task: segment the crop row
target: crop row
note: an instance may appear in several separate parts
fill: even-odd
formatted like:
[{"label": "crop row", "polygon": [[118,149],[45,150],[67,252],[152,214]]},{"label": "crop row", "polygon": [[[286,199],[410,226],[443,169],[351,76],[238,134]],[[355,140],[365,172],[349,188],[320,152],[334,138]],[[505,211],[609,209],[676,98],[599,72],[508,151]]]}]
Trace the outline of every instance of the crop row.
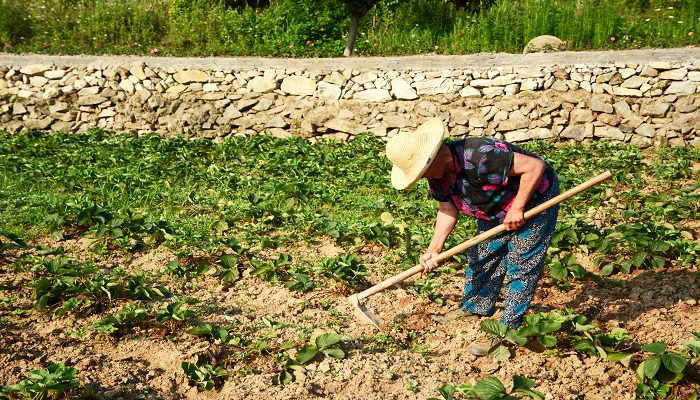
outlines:
[{"label": "crop row", "polygon": [[[422,183],[402,193],[391,189],[381,140],[363,135],[347,143],[323,142],[311,144],[299,138],[277,139],[267,136],[229,139],[218,145],[204,140],[166,139],[153,135],[134,137],[93,129],[86,134],[0,133],[0,195],[6,202],[0,217],[0,277],[0,326],[32,313],[79,320],[71,336],[119,339],[139,329],[158,331],[165,340],[184,334],[217,344],[224,349],[218,358],[199,357],[197,363],[182,362],[183,374],[202,391],[221,386],[236,361],[235,374],[249,374],[252,362],[278,372],[277,384],[293,382],[296,372],[315,359],[345,357],[348,352],[374,348],[411,348],[417,344],[396,325],[389,334],[352,338],[328,324],[329,332],[314,336],[309,326],[277,322],[266,317],[251,325],[236,321],[226,324],[203,323],[213,307],[181,293],[187,283],[215,279],[224,289],[250,276],[301,293],[332,289],[345,293],[367,285],[367,254],[380,250],[390,259],[403,261],[381,273],[392,274],[413,265],[429,241],[436,206]],[[561,205],[560,220],[547,263],[546,282],[565,289],[587,279],[616,284],[611,278],[637,270],[696,265],[700,258],[696,217],[700,204],[697,175],[700,151],[692,149],[658,149],[647,153],[630,146],[601,142],[573,147],[535,141],[526,147],[545,156],[558,171],[565,190],[604,170],[612,170],[615,178]],[[566,310],[557,313],[529,315],[520,330],[508,330],[494,321],[485,321],[481,329],[494,337],[493,358],[508,357],[526,342],[536,341],[555,355],[567,350],[624,364],[638,372],[638,398],[663,397],[677,382],[686,382],[686,366],[698,357],[698,333],[682,350],[668,351],[664,343],[634,344],[623,329],[600,333],[586,317]],[[26,247],[27,243],[49,235],[59,239],[82,239],[98,259],[165,246],[177,257],[155,271],[133,274],[120,267],[106,267],[97,261],[79,261],[59,247]],[[500,381],[488,378],[475,384],[446,385],[439,391],[446,400],[457,392],[482,399],[537,395],[528,379],[517,377],[509,394]],[[52,390],[76,390],[75,370],[55,363],[45,371],[34,371],[18,385],[3,387],[0,396],[17,397],[47,379],[57,385]],[[332,241],[345,252],[337,257],[297,258],[278,249],[306,246],[319,239]],[[440,274],[431,272],[409,287],[409,291],[443,305]],[[448,247],[467,238],[474,222],[462,219]],[[327,301],[302,307],[319,307],[336,319],[346,318]],[[578,264],[576,254],[588,254],[595,262],[595,270]],[[14,307],[18,297],[32,298],[34,311]],[[90,324],[83,322],[95,315],[105,316]],[[440,272],[455,271],[449,262]]]}]

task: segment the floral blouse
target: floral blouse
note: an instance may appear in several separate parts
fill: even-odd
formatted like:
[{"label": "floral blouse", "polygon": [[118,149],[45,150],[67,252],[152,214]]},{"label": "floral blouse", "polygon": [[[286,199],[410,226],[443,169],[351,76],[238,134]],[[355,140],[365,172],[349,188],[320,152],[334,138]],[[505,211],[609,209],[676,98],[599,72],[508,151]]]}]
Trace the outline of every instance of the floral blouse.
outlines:
[{"label": "floral blouse", "polygon": [[[515,198],[520,184],[520,176],[507,176],[512,167],[515,152],[529,156],[539,158],[535,155],[505,141],[494,138],[468,138],[447,143],[455,163],[455,180],[450,183],[446,177],[439,179],[428,178],[431,197],[441,202],[450,201],[459,211],[482,220],[502,223]],[[526,206],[526,210],[536,206],[538,198],[549,189],[556,176],[555,170],[547,164],[545,171],[539,185],[533,193],[531,199]]]}]

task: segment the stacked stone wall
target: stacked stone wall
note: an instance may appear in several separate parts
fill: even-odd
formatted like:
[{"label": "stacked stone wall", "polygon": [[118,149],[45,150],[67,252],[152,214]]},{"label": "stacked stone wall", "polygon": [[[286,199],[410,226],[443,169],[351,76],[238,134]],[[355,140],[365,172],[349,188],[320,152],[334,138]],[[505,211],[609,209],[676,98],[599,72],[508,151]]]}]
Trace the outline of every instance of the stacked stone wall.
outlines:
[{"label": "stacked stone wall", "polygon": [[441,117],[445,122],[452,137],[497,136],[516,143],[534,139],[578,142],[599,139],[627,142],[640,146],[700,146],[700,61],[660,61],[518,67],[509,66],[450,69],[345,68],[323,70],[307,68],[204,68],[192,69],[151,65],[146,61],[131,61],[125,65],[100,66],[96,64],[64,66],[55,63],[42,65],[0,65],[0,129],[16,132],[26,129],[81,132],[95,126],[118,132],[128,131],[136,133],[158,132],[166,136],[179,135],[217,140],[227,137],[266,134],[282,137],[294,135],[316,140],[322,138],[346,139],[365,131],[387,139],[401,131],[410,131],[430,117]]}]

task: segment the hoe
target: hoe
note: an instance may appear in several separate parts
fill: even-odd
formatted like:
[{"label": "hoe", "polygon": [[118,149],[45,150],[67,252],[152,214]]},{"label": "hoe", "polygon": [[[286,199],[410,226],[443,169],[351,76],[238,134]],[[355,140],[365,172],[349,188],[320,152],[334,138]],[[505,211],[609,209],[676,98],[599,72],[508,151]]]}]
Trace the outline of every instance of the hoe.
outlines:
[{"label": "hoe", "polygon": [[[423,267],[419,264],[407,270],[377,284],[364,291],[349,296],[348,300],[361,318],[362,321],[370,323],[380,330],[380,319],[365,307],[363,302],[366,298],[386,289],[397,283],[401,282],[415,274],[423,271]],[[543,211],[589,188],[596,185],[612,176],[611,172],[607,171],[551,199],[531,209],[524,214],[524,219],[529,219]],[[485,240],[505,231],[505,226],[502,224],[470,239],[432,258],[431,261],[441,261],[453,256],[470,248]]]}]

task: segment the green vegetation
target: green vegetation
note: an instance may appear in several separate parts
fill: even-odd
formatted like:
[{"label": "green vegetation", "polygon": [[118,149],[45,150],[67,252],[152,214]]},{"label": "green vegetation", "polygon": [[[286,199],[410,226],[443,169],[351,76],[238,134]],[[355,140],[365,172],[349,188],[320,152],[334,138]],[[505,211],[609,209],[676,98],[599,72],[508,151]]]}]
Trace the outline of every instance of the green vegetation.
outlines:
[{"label": "green vegetation", "polygon": [[[508,400],[525,399],[540,400],[544,399],[544,394],[531,389],[537,383],[533,380],[515,375],[513,378],[512,390],[508,391],[501,381],[495,377],[487,377],[480,380],[473,385],[467,383],[461,384],[456,387],[450,384],[445,384],[439,388],[439,392],[443,399],[448,400],[452,400],[456,392],[463,394],[467,399],[492,400]],[[440,400],[436,398],[430,398],[427,400]]]},{"label": "green vegetation", "polygon": [[[481,321],[481,328],[492,341],[493,345],[488,352],[488,356],[502,361],[511,357],[511,347],[522,346],[528,344],[528,338],[536,338],[537,342],[546,348],[557,348],[561,351],[573,350],[590,357],[597,357],[620,363],[629,368],[634,369],[638,380],[636,391],[637,399],[649,400],[666,397],[670,390],[669,386],[684,381],[686,367],[691,359],[697,358],[697,339],[700,333],[692,332],[693,339],[685,345],[685,353],[667,351],[667,343],[657,342],[641,346],[641,349],[634,350],[629,340],[629,332],[618,327],[609,332],[594,331],[598,324],[589,322],[585,316],[574,313],[570,308],[550,314],[542,313],[526,315],[524,323],[519,329],[509,329],[505,324],[489,319]],[[480,398],[501,399],[506,397],[505,389],[497,378],[489,377],[478,383],[489,380],[486,385],[493,393],[485,397],[485,392],[476,395]],[[530,384],[526,389],[528,390],[534,385]],[[479,383],[474,388],[479,388]]]},{"label": "green vegetation", "polygon": [[219,366],[215,367],[206,363],[202,359],[198,359],[196,363],[182,362],[182,368],[190,383],[197,387],[200,390],[211,390],[216,388],[220,388],[223,383],[223,379],[221,378],[228,376],[227,370]]},{"label": "green vegetation", "polygon": [[[359,21],[358,34],[354,46],[356,55],[398,55],[428,53],[466,54],[480,52],[503,52],[520,53],[528,40],[540,35],[553,35],[568,41],[570,50],[617,49],[695,45],[699,44],[700,4],[696,1],[674,0],[537,0],[493,1],[381,0],[372,8],[373,0],[344,2],[336,0],[280,0],[260,1],[148,0],[142,1],[50,0],[31,1],[1,0],[0,5],[0,45],[4,51],[21,53],[34,52],[53,54],[146,54],[176,56],[200,56],[219,55],[240,56],[327,57],[343,55],[350,24],[350,13],[367,10]],[[481,7],[457,7],[466,3],[481,4]]]},{"label": "green vegetation", "polygon": [[[287,384],[292,382],[296,379],[293,373],[294,370],[304,371],[304,365],[310,362],[321,354],[325,356],[340,359],[345,358],[345,352],[338,347],[342,342],[342,335],[331,333],[325,333],[316,337],[314,341],[315,345],[307,344],[296,349],[296,357],[293,358],[284,353],[279,353],[277,358],[283,364],[283,368],[279,376],[279,382],[283,384]],[[285,341],[280,349],[285,350],[294,348],[294,342],[290,341]],[[303,334],[299,339],[304,339]]]},{"label": "green vegetation", "polygon": [[[83,340],[117,341],[142,332],[174,342],[184,336],[216,345],[217,354],[196,353],[197,361],[181,364],[191,384],[202,390],[218,389],[229,379],[258,369],[275,375],[274,384],[289,384],[314,362],[340,360],[355,351],[388,353],[407,350],[429,357],[431,347],[419,339],[419,334],[397,321],[377,335],[352,338],[341,332],[347,317],[340,312],[332,299],[367,285],[368,274],[393,274],[414,265],[430,239],[437,204],[430,200],[424,181],[401,193],[391,188],[383,141],[364,134],[344,144],[326,140],[312,144],[301,138],[278,139],[265,135],[228,139],[219,144],[204,140],[166,139],[154,134],[137,137],[93,129],[84,134],[28,132],[15,134],[0,131],[0,197],[5,203],[0,217],[3,263],[0,270],[7,277],[0,285],[0,324],[12,323],[33,313],[75,320],[72,334]],[[544,142],[530,142],[524,147],[545,156],[558,171],[563,191],[606,169],[613,171],[615,177],[560,205],[560,221],[545,271],[545,284],[567,290],[587,279],[606,284],[635,271],[696,265],[700,260],[696,217],[700,208],[697,174],[700,150],[690,148],[643,150],[632,146],[602,141],[583,146],[559,146]],[[528,315],[521,329],[509,329],[495,321],[484,321],[481,328],[495,338],[490,356],[505,360],[529,342],[551,355],[570,353],[621,363],[637,373],[639,398],[661,397],[679,385],[690,385],[688,368],[700,355],[699,333],[684,348],[667,350],[665,343],[634,344],[626,330],[601,331],[583,315],[565,310]],[[275,322],[270,316],[247,320],[248,304],[242,304],[225,320],[217,319],[217,300],[187,297],[199,292],[204,282],[221,291],[246,291],[242,279],[255,279],[290,291],[289,313],[310,308],[327,317],[324,325],[303,316],[290,322]],[[493,376],[471,385],[443,386],[440,394],[446,399],[458,392],[469,398],[538,398],[532,381],[515,376],[511,391]],[[100,261],[120,256],[129,257],[158,247],[175,256],[148,271],[134,271]],[[444,303],[439,289],[454,266],[447,262],[439,272],[428,273],[406,289],[437,304]],[[77,258],[64,248],[30,244],[48,237],[81,241],[92,258]],[[463,242],[474,229],[473,221],[464,217],[446,246]],[[340,253],[330,256],[290,253],[315,247],[318,242],[333,243]],[[576,256],[584,253],[598,267],[583,269]],[[421,383],[413,379],[404,382],[407,391],[421,391]],[[369,269],[379,257],[387,261],[380,272]],[[18,308],[19,299],[28,300],[29,307]],[[3,387],[0,397],[15,388]]]},{"label": "green vegetation", "polygon": [[[170,139],[150,134],[139,138],[92,129],[88,134],[0,133],[0,194],[5,200],[5,211],[0,215],[5,237],[13,238],[14,246],[51,233],[54,237],[86,237],[95,251],[114,249],[138,251],[165,244],[182,257],[168,265],[165,272],[179,276],[200,276],[214,268],[216,276],[230,284],[238,279],[243,268],[266,281],[287,283],[301,291],[311,289],[312,275],[352,286],[364,283],[367,269],[357,251],[375,246],[389,250],[403,260],[402,267],[414,265],[430,238],[436,204],[428,200],[427,188],[422,183],[400,193],[390,186],[387,160],[380,156],[382,141],[363,135],[347,143],[323,142],[312,145],[300,138],[281,140],[266,135],[228,140],[219,145],[205,140]],[[556,147],[550,143],[534,142],[527,147],[547,157],[560,174],[563,189],[574,186],[604,168],[616,172],[614,180],[589,190],[580,200],[563,203],[560,221],[551,251],[550,281],[563,287],[572,279],[605,278],[615,274],[674,265],[691,265],[700,259],[700,248],[688,223],[700,210],[699,185],[690,166],[700,158],[696,149],[660,149],[644,163],[641,149],[603,141],[586,147]],[[164,287],[149,287],[146,277],[117,276],[65,257],[33,257],[22,262],[36,274],[37,309],[69,299],[65,295],[75,293],[91,296],[90,300],[112,299],[118,294],[145,300],[169,295]],[[329,237],[348,249],[348,254],[324,258],[314,264],[283,253],[271,258],[255,257],[257,252],[291,243],[310,242],[319,237]],[[572,254],[581,251],[588,253],[601,269],[598,277],[585,272]],[[448,243],[449,247],[466,239],[474,223],[465,217]],[[417,282],[414,291],[430,297],[439,281]],[[192,258],[187,249],[197,249],[205,255]],[[588,207],[598,208],[597,215],[588,215]],[[614,185],[624,185],[624,189],[613,190]]]},{"label": "green vegetation", "polygon": [[72,389],[79,387],[79,382],[75,375],[77,371],[74,367],[66,367],[64,364],[58,363],[49,366],[44,370],[35,370],[30,372],[27,379],[22,380],[20,383],[6,387],[0,385],[0,399],[21,399],[43,400],[48,396],[59,395],[65,395]]}]

